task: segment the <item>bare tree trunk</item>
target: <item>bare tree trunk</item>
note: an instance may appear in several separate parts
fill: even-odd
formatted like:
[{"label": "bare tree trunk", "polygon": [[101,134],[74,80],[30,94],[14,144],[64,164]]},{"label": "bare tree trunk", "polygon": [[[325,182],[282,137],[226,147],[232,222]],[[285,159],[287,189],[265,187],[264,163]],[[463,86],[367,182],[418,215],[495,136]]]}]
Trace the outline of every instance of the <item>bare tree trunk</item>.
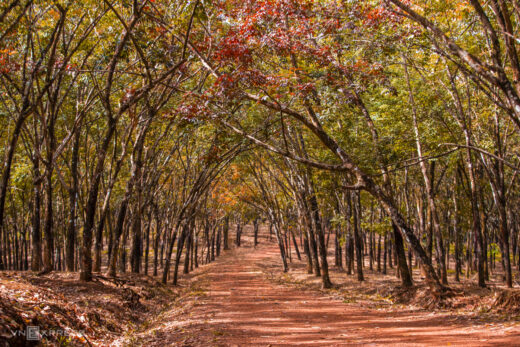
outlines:
[{"label": "bare tree trunk", "polygon": [[139,197],[136,202],[135,213],[133,217],[132,230],[132,244],[130,252],[130,256],[131,270],[134,273],[139,273],[140,271],[142,250],[142,212],[141,205]]},{"label": "bare tree trunk", "polygon": [[[24,108],[20,114],[17,118],[15,124],[6,152],[6,158],[3,165],[3,170],[1,179],[0,184],[0,230],[4,230],[4,215],[5,203],[9,182],[13,158],[14,154],[17,144],[22,128],[23,124],[27,118],[26,109],[29,107],[27,98],[27,103]],[[3,269],[3,264],[0,256],[0,269]]]},{"label": "bare tree trunk", "polygon": [[306,223],[305,211],[304,210],[305,208],[302,203],[297,196],[297,192],[294,192],[295,196],[295,200],[298,202],[297,207],[298,219],[299,223],[298,223],[300,231],[300,239],[303,244],[304,252],[307,258],[307,273],[312,275],[313,271],[313,256],[310,247],[309,234],[305,227]]},{"label": "bare tree trunk", "polygon": [[280,251],[280,255],[282,260],[283,267],[283,271],[286,272],[288,271],[288,267],[285,248],[283,240],[283,237],[279,228],[278,222],[273,219],[277,218],[274,215],[273,211],[270,209],[269,211],[271,219],[271,223],[272,223],[274,229],[275,235],[277,239]]},{"label": "bare tree trunk", "polygon": [[315,228],[314,224],[312,222],[312,217],[310,212],[306,206],[307,222],[308,225],[306,229],[307,233],[307,237],[309,244],[310,249],[313,260],[314,269],[314,273],[317,277],[321,277],[321,272],[319,260],[318,250],[316,241],[316,237],[314,232]]},{"label": "bare tree trunk", "polygon": [[[173,249],[173,246],[175,243],[177,235],[177,231],[179,227],[179,225],[177,225],[177,227],[175,231],[171,237],[171,240],[169,240],[168,248],[167,251],[166,260],[164,264],[162,279],[162,284],[166,284],[168,278],[170,265],[170,261]],[[166,233],[165,231],[165,235],[166,237]]]},{"label": "bare tree trunk", "polygon": [[180,235],[178,241],[177,245],[177,249],[174,267],[174,271],[172,284],[177,286],[178,278],[178,270],[180,263],[183,247],[184,249],[184,244],[186,236],[188,226],[188,222],[186,222]]},{"label": "bare tree trunk", "polygon": [[341,233],[341,229],[338,225],[335,229],[335,265],[339,268],[343,268],[342,248],[340,243]]},{"label": "bare tree trunk", "polygon": [[458,184],[457,179],[457,175],[454,175],[454,188],[452,193],[452,197],[454,206],[453,217],[453,225],[455,244],[454,254],[455,260],[455,280],[460,283],[461,265],[460,253],[461,251],[461,239],[459,227],[459,219],[458,204],[456,190]]},{"label": "bare tree trunk", "polygon": [[254,221],[254,246],[255,248],[258,244],[258,231],[259,227],[258,218],[255,218]]},{"label": "bare tree trunk", "polygon": [[385,232],[384,241],[384,246],[383,263],[383,269],[382,273],[385,274],[387,274],[387,262],[388,244],[388,240],[387,235]]},{"label": "bare tree trunk", "polygon": [[78,174],[79,151],[80,141],[80,132],[77,128],[74,135],[74,139],[72,151],[71,166],[71,172],[72,184],[69,193],[69,210],[66,243],[66,265],[67,271],[74,272],[74,251],[76,239],[76,213],[77,197],[79,189]]},{"label": "bare tree trunk", "polygon": [[41,232],[40,219],[41,211],[40,213],[41,203],[41,195],[40,191],[41,187],[41,181],[39,178],[40,174],[39,167],[39,159],[35,157],[33,160],[33,170],[34,174],[33,193],[33,209],[32,222],[31,237],[32,245],[31,268],[32,271],[39,271],[41,266]]},{"label": "bare tree trunk", "polygon": [[45,200],[45,211],[44,230],[45,242],[44,246],[43,267],[43,273],[48,273],[54,269],[53,259],[54,253],[54,246],[53,223],[53,199],[52,168],[48,167],[46,170],[45,179],[46,183]]},{"label": "bare tree trunk", "polygon": [[[104,166],[105,159],[107,151],[116,127],[116,120],[110,117],[107,129],[100,149],[98,150],[96,160],[96,166],[93,173],[93,177],[91,182],[87,201],[85,214],[86,216],[83,231],[83,243],[81,251],[82,269],[80,273],[80,279],[84,281],[92,281],[92,235],[94,224],[99,187]],[[117,249],[111,253],[113,257],[116,259]]]},{"label": "bare tree trunk", "polygon": [[360,197],[357,191],[348,198],[353,217],[353,226],[354,242],[356,254],[356,263],[357,277],[358,281],[364,281],[363,266],[362,241],[359,228],[361,216],[361,210]]},{"label": "bare tree trunk", "polygon": [[300,252],[296,239],[295,235],[293,230],[292,229],[288,232],[290,233],[290,237],[292,237],[293,244],[295,249],[295,251],[297,255],[298,260],[301,260],[301,256]]},{"label": "bare tree trunk", "polygon": [[155,211],[155,220],[156,218],[155,229],[154,250],[153,271],[153,276],[157,276],[158,274],[158,262],[159,248],[159,244],[161,236],[161,227],[160,218],[157,208]]},{"label": "bare tree trunk", "polygon": [[229,250],[229,217],[227,214],[224,219],[223,232],[223,249],[225,250]]},{"label": "bare tree trunk", "polygon": [[311,191],[310,197],[310,201],[311,211],[314,221],[314,225],[316,228],[318,243],[319,250],[321,263],[321,270],[322,286],[325,288],[332,288],[332,282],[330,281],[328,267],[327,255],[327,251],[325,243],[325,239],[322,225],[321,221],[317,199],[313,191]]},{"label": "bare tree trunk", "polygon": [[222,232],[222,228],[223,227],[219,226],[217,228],[216,246],[216,256],[219,257],[221,252],[221,244]]},{"label": "bare tree trunk", "polygon": [[381,234],[378,235],[377,252],[377,271],[380,272],[381,272]]},{"label": "bare tree trunk", "polygon": [[152,218],[151,212],[149,212],[148,217],[148,221],[146,229],[145,241],[144,254],[144,267],[143,271],[145,275],[148,275],[149,259],[150,239],[150,232],[152,221],[151,216]]},{"label": "bare tree trunk", "polygon": [[241,245],[241,237],[242,227],[240,219],[237,223],[236,230],[236,234],[235,243],[237,247],[240,247]]},{"label": "bare tree trunk", "polygon": [[192,238],[193,232],[192,230],[188,230],[188,234],[186,237],[186,249],[185,253],[183,273],[188,274],[190,270],[189,263],[190,265],[190,255],[192,247]]}]

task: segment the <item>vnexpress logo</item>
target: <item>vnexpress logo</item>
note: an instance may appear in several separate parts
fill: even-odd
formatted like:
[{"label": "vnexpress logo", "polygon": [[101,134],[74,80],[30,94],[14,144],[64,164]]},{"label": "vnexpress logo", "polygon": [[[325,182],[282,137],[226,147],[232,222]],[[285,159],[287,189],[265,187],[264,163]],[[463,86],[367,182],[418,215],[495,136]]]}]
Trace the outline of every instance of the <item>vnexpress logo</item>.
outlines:
[{"label": "vnexpress logo", "polygon": [[38,341],[41,339],[40,330],[39,326],[27,326],[26,329],[26,340],[31,341]]},{"label": "vnexpress logo", "polygon": [[38,326],[28,326],[23,330],[19,330],[11,331],[13,336],[23,336],[28,341],[39,341],[44,339],[61,337],[65,337],[69,338],[71,336],[84,336],[84,331],[71,331],[64,329],[42,329]]}]

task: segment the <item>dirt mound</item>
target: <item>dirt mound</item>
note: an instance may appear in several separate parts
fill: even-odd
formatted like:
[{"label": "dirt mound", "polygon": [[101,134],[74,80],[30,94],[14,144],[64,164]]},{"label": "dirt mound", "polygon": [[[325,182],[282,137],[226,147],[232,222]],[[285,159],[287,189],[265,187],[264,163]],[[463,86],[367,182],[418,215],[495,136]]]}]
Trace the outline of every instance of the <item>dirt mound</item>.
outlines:
[{"label": "dirt mound", "polygon": [[171,289],[146,276],[125,275],[115,280],[99,276],[95,282],[86,283],[78,281],[77,274],[61,273],[54,273],[44,276],[36,276],[30,273],[22,273],[2,272],[0,276],[0,346],[4,341],[11,345],[37,345],[40,340],[53,345],[109,345],[115,340],[123,336],[128,330],[133,329],[159,311],[164,309],[172,302],[176,295]]},{"label": "dirt mound", "polygon": [[491,308],[499,312],[509,313],[516,314],[520,314],[520,290],[504,290],[497,293],[494,301]]},{"label": "dirt mound", "polygon": [[408,288],[399,286],[393,288],[389,288],[386,294],[394,304],[401,304],[414,306],[429,310],[450,309],[454,307],[457,301],[457,297],[464,295],[462,292],[458,292],[446,287],[446,291],[441,294],[438,293],[432,294],[430,288],[424,285],[419,285]]}]

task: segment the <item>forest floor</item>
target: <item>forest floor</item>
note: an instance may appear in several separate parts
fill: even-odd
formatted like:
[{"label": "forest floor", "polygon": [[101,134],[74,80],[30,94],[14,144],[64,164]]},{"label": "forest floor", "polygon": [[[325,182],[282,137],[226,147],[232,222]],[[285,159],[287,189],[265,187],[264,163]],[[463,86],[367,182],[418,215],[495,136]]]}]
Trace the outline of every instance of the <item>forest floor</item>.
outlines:
[{"label": "forest floor", "polygon": [[305,261],[298,261],[294,255],[288,274],[281,271],[279,252],[275,241],[268,241],[264,229],[257,247],[252,246],[251,227],[246,226],[241,247],[227,251],[213,263],[204,265],[179,279],[179,286],[163,285],[150,276],[123,274],[117,284],[102,278],[92,283],[78,282],[76,274],[58,272],[39,277],[29,272],[0,272],[0,345],[9,338],[9,346],[30,345],[24,336],[13,339],[12,332],[28,325],[39,326],[51,334],[58,329],[58,334],[47,339],[49,345],[65,342],[59,329],[66,330],[69,336],[68,345],[113,346],[275,346],[302,345],[325,346],[359,345],[438,346],[520,346],[520,307],[498,306],[496,298],[501,293],[519,294],[519,290],[504,291],[496,280],[491,281],[490,289],[478,289],[471,278],[458,285],[452,285],[457,295],[441,307],[428,305],[429,296],[416,271],[417,286],[413,292],[395,289],[399,282],[391,268],[386,276],[366,268],[367,281],[359,283],[354,275],[348,277],[343,270],[331,265],[332,289],[321,289],[320,279],[306,273]]},{"label": "forest floor", "polygon": [[0,272],[0,346],[111,346],[117,341],[131,336],[132,332],[158,313],[170,308],[171,304],[181,295],[182,290],[159,282],[149,276],[130,274],[119,275],[117,281],[103,279],[97,276],[95,281],[87,283],[79,281],[79,273],[54,272],[41,277],[31,272],[6,272]]}]

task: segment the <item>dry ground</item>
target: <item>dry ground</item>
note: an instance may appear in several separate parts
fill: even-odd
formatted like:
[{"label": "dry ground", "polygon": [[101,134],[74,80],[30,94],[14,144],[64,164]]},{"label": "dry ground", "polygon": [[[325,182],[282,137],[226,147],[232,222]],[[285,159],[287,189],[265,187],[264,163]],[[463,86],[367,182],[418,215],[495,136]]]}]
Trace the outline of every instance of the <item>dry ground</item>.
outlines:
[{"label": "dry ground", "polygon": [[[483,316],[474,312],[465,305],[465,310],[429,311],[424,309],[393,304],[389,298],[378,299],[377,293],[365,294],[358,290],[348,297],[350,279],[331,290],[319,291],[318,280],[304,273],[304,265],[294,266],[288,275],[279,275],[280,269],[278,251],[274,242],[267,242],[264,238],[256,249],[252,248],[251,239],[246,237],[245,245],[226,254],[211,265],[205,266],[190,275],[191,295],[183,297],[173,309],[157,318],[146,330],[134,336],[134,345],[161,346],[168,345],[191,346],[241,346],[248,345],[267,346],[300,345],[327,346],[358,345],[440,346],[444,345],[493,346],[520,345],[520,324],[509,316]],[[336,283],[347,276],[339,271],[333,271],[332,278]],[[383,287],[379,282],[375,285]]]},{"label": "dry ground", "polygon": [[[28,273],[6,272],[0,273],[0,347],[10,336],[10,330],[27,325],[68,329],[83,334],[67,341],[61,339],[62,344],[102,346],[276,346],[302,345],[325,346],[360,345],[431,346],[461,345],[470,346],[520,346],[520,319],[517,306],[508,311],[493,307],[495,288],[488,290],[477,289],[470,280],[454,286],[459,295],[447,302],[448,308],[432,310],[423,308],[421,298],[428,297],[417,273],[415,274],[418,284],[416,292],[400,304],[394,288],[399,283],[392,272],[385,276],[366,269],[367,281],[361,284],[342,270],[331,266],[331,277],[336,287],[325,291],[320,288],[320,279],[305,273],[305,262],[297,260],[294,254],[290,272],[284,275],[281,271],[279,255],[276,243],[267,241],[264,228],[260,246],[255,249],[252,245],[250,226],[245,229],[243,246],[226,252],[212,264],[204,265],[187,275],[181,275],[178,287],[160,285],[155,278],[146,276],[124,275],[121,286],[105,281],[85,284],[77,281],[77,274],[55,273],[41,277]],[[28,345],[26,339],[9,340],[10,345]],[[57,337],[46,341],[48,345],[57,345],[60,341]],[[492,287],[499,286],[498,282],[492,281]]]}]

